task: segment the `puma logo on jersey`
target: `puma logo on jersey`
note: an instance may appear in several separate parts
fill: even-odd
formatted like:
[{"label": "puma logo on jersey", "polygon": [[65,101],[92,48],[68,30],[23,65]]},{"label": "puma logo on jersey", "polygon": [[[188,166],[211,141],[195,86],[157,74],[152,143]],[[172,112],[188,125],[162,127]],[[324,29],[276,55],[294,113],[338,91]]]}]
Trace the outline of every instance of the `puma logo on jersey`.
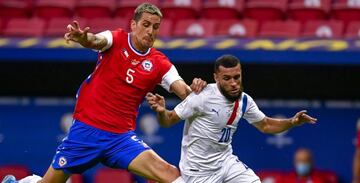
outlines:
[{"label": "puma logo on jersey", "polygon": [[218,117],[219,115],[219,113],[220,109],[216,111],[217,110],[213,109],[211,111],[216,113],[217,115]]}]

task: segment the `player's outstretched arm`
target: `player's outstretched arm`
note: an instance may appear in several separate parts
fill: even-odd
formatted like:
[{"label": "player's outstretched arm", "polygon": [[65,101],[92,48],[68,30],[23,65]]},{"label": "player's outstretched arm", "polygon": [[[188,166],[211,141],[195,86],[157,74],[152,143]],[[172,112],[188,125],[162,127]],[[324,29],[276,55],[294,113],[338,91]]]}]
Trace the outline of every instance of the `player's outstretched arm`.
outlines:
[{"label": "player's outstretched arm", "polygon": [[266,117],[262,120],[259,122],[253,123],[254,126],[262,132],[265,133],[273,134],[280,133],[289,129],[295,126],[299,126],[305,123],[315,124],[317,120],[317,119],[310,116],[306,114],[307,110],[302,110],[294,115],[292,118],[287,119],[283,119]]},{"label": "player's outstretched arm", "polygon": [[163,96],[156,94],[155,95],[149,92],[146,96],[146,99],[150,106],[152,110],[153,110],[158,113],[157,114],[159,122],[162,127],[169,127],[175,124],[181,120],[174,110],[170,111],[165,108],[165,100]]},{"label": "player's outstretched arm", "polygon": [[90,28],[88,27],[83,28],[85,29],[81,29],[79,24],[77,21],[73,21],[73,23],[68,25],[67,27],[68,31],[69,32],[65,33],[64,37],[67,42],[71,41],[76,42],[82,45],[83,47],[92,49],[101,50],[107,45],[107,40],[104,36],[100,35],[96,35],[92,33],[89,32]]}]

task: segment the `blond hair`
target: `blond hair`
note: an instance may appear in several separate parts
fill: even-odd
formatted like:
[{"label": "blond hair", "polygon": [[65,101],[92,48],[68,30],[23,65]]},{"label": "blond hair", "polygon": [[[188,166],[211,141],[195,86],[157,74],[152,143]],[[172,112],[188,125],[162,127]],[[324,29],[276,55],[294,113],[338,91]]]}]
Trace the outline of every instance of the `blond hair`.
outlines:
[{"label": "blond hair", "polygon": [[137,21],[140,20],[141,17],[144,12],[159,16],[161,19],[163,16],[159,8],[156,6],[152,4],[148,3],[143,3],[139,5],[135,10],[133,20]]}]

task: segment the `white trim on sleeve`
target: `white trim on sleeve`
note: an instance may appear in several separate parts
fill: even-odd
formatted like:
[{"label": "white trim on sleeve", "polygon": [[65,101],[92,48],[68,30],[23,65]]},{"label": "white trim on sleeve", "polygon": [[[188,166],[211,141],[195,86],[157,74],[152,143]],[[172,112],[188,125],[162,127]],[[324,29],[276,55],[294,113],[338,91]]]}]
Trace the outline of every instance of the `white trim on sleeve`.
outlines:
[{"label": "white trim on sleeve", "polygon": [[107,30],[102,32],[101,32],[95,35],[100,35],[105,37],[107,41],[107,45],[101,50],[98,51],[103,52],[105,51],[111,47],[113,43],[113,36],[111,32],[112,31]]},{"label": "white trim on sleeve", "polygon": [[161,81],[160,85],[169,92],[171,92],[170,89],[171,84],[176,81],[178,80],[182,80],[181,76],[179,75],[177,70],[174,65],[172,65],[168,72],[162,77],[162,81]]}]

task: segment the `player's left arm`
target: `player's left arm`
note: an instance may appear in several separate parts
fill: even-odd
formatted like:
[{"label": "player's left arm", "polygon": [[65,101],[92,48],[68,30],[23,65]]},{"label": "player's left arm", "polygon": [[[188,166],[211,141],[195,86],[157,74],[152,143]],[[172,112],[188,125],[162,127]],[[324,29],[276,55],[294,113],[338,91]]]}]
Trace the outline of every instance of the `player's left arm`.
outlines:
[{"label": "player's left arm", "polygon": [[267,117],[267,116],[263,118],[264,119],[258,122],[252,123],[257,129],[264,133],[274,134],[279,133],[280,133],[289,129],[296,126],[299,126],[305,123],[315,124],[317,120],[317,119],[312,117],[308,115],[306,110],[302,110],[294,115],[292,118],[284,119]]},{"label": "player's left arm", "polygon": [[169,64],[168,66],[164,66],[164,68],[170,67],[170,69],[166,70],[163,76],[162,76],[160,85],[165,89],[170,92],[174,92],[177,96],[183,100],[193,91],[197,94],[204,88],[206,87],[207,83],[201,79],[199,78],[194,78],[192,83],[191,86],[188,86],[179,74],[175,66],[173,65],[168,61],[169,62],[164,62],[165,64]]},{"label": "player's left arm", "polygon": [[200,93],[206,86],[207,84],[208,83],[200,78],[194,78],[192,84],[189,86],[181,79],[174,81],[170,86],[170,90],[174,92],[177,96],[183,100],[193,91],[197,94]]}]

